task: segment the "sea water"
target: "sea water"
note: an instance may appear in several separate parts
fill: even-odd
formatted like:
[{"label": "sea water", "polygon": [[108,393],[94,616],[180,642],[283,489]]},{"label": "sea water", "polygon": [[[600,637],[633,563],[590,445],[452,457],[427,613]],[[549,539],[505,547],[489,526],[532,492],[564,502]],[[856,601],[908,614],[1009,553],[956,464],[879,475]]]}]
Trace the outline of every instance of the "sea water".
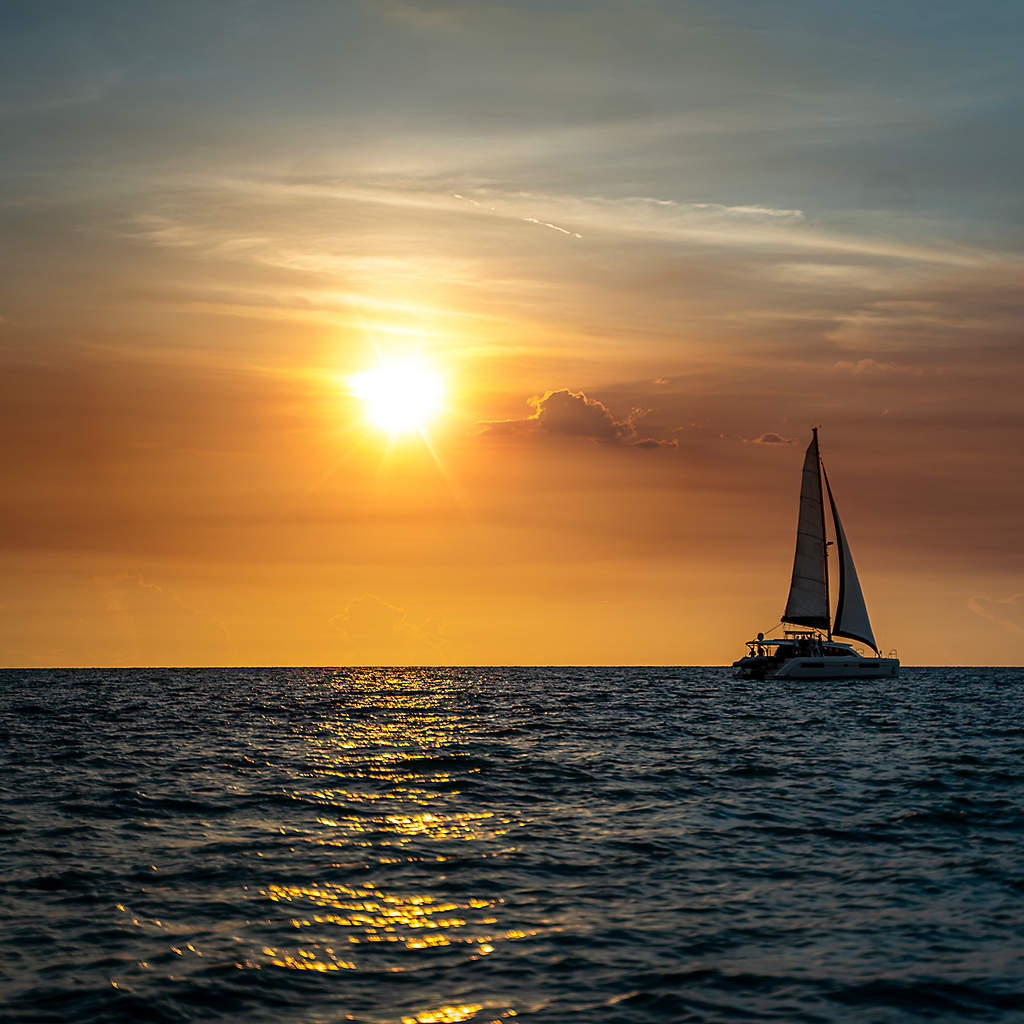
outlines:
[{"label": "sea water", "polygon": [[19,670],[0,673],[0,1008],[4,1022],[233,1021],[258,1022],[570,1022],[1024,1020],[1024,671],[1017,669],[907,669],[898,680],[829,683],[737,681],[723,668],[390,669]]}]

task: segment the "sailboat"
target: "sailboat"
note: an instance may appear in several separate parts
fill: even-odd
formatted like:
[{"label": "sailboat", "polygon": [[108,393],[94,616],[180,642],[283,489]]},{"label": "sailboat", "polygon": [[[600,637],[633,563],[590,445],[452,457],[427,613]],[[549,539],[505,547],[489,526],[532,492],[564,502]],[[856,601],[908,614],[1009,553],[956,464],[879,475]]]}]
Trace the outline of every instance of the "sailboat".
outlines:
[{"label": "sailboat", "polygon": [[[814,427],[803,465],[796,546],[789,596],[781,622],[806,628],[784,630],[781,638],[766,639],[763,633],[747,643],[748,654],[732,664],[743,678],[828,679],[897,677],[900,663],[896,656],[883,657],[876,643],[851,553],[819,452],[818,431]],[[839,586],[835,616],[830,613],[828,548],[834,543],[838,552]],[[825,493],[834,527],[835,542],[826,540]],[[855,641],[872,650],[874,657],[861,654],[852,644],[841,642],[837,637]]]}]

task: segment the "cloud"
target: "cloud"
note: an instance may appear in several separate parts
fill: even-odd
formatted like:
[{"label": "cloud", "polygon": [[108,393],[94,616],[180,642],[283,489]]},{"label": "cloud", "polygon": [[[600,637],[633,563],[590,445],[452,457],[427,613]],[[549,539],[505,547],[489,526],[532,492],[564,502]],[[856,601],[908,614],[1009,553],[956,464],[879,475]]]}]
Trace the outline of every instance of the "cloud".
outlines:
[{"label": "cloud", "polygon": [[549,228],[566,235],[579,239],[583,237],[581,234],[569,230],[549,222],[539,220],[533,217],[523,218],[526,222]]},{"label": "cloud", "polygon": [[898,373],[902,372],[921,376],[923,369],[906,367],[890,362],[881,362],[871,358],[864,358],[857,361],[838,360],[834,365],[837,370],[858,374]]},{"label": "cloud", "polygon": [[[764,218],[778,218],[792,220],[804,220],[804,211],[797,209],[784,209],[769,207],[761,205],[742,205],[732,206],[716,203],[690,203],[690,207],[695,210],[709,211],[728,216]],[[642,201],[654,202],[660,205],[672,205],[679,206],[684,205],[669,201],[650,199]]]},{"label": "cloud", "polygon": [[968,610],[977,615],[993,622],[1012,633],[1024,635],[1024,593],[1019,592],[1003,597],[995,597],[987,593],[974,594],[967,601]]},{"label": "cloud", "polygon": [[436,659],[443,638],[440,629],[431,621],[417,622],[410,618],[406,610],[383,600],[374,595],[363,595],[349,602],[343,611],[329,620],[331,625],[341,633],[350,654],[360,661],[394,664],[415,662],[424,663]]},{"label": "cloud", "polygon": [[663,447],[678,447],[678,439],[641,438],[638,434],[637,423],[645,414],[645,410],[633,409],[625,419],[617,420],[604,403],[583,393],[560,389],[529,400],[534,409],[533,414],[527,418],[485,422],[482,433],[489,436],[543,436],[547,435],[583,437],[605,444],[648,449]]},{"label": "cloud", "polygon": [[[880,368],[896,362],[905,375],[916,354],[928,361],[982,337],[1015,347],[1020,334],[1020,268],[1005,254],[933,240],[911,244],[920,234],[907,224],[897,237],[881,235],[855,216],[832,220],[802,216],[793,205],[702,203],[649,196],[616,196],[587,188],[523,191],[463,172],[385,171],[371,176],[343,166],[330,174],[238,176],[225,170],[181,181],[173,191],[142,182],[129,210],[109,210],[109,240],[123,262],[120,276],[137,302],[206,317],[225,316],[357,326],[362,316],[387,325],[413,317],[450,325],[437,336],[460,340],[470,320],[491,339],[526,312],[550,334],[560,331],[612,341],[627,330],[643,346],[667,343],[671,324],[687,321],[695,349],[746,342],[793,351],[813,339],[852,375],[862,354],[873,354]],[[75,249],[65,246],[25,275],[25,295]],[[42,298],[10,311],[17,320],[30,319],[45,305]],[[44,238],[61,227],[35,223],[33,237]],[[568,369],[556,363],[545,368],[549,381]],[[147,272],[147,259],[159,260],[160,273]]]},{"label": "cloud", "polygon": [[[206,188],[249,202],[270,200],[360,205],[440,216],[460,212],[474,217],[526,222],[578,238],[600,236],[625,242],[642,241],[734,248],[789,257],[782,266],[806,280],[809,266],[820,267],[809,283],[820,283],[822,260],[842,260],[844,265],[829,272],[844,282],[853,271],[863,273],[872,267],[848,267],[850,259],[882,261],[891,279],[894,265],[901,263],[922,268],[991,269],[993,253],[952,243],[882,239],[870,231],[858,234],[855,222],[839,225],[809,219],[802,209],[756,204],[745,205],[568,191],[521,191],[492,180],[486,185],[464,184],[465,175],[439,170],[432,173],[377,175],[371,180],[356,174],[304,177],[218,175],[206,181]],[[814,253],[814,264],[794,260],[799,253]],[[868,283],[884,288],[887,279],[874,275]],[[160,229],[159,223],[145,223],[143,230]]]},{"label": "cloud", "polygon": [[797,443],[797,439],[783,436],[774,432],[767,432],[754,439],[745,439],[745,443],[770,446],[781,445],[791,445]]},{"label": "cloud", "polygon": [[564,389],[555,392],[549,391],[540,399],[532,399],[536,411],[534,416],[540,429],[550,433],[584,436],[611,443],[619,442],[630,436],[635,431],[629,421],[617,421],[607,407],[600,400],[588,398],[583,392],[575,393]]},{"label": "cloud", "polygon": [[678,438],[666,439],[645,438],[631,442],[632,447],[648,449],[667,447],[678,447],[679,443]]},{"label": "cloud", "polygon": [[92,578],[99,597],[97,610],[102,607],[103,621],[97,624],[97,630],[115,653],[112,659],[116,664],[139,665],[149,664],[188,665],[223,663],[229,649],[229,633],[220,621],[187,605],[175,593],[138,575],[124,573]]}]

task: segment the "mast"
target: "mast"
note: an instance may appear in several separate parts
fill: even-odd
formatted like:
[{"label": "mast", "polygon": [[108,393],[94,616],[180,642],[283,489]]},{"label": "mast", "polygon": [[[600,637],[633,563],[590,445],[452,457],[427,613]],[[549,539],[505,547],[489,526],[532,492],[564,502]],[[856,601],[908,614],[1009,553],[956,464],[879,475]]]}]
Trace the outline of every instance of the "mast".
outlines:
[{"label": "mast", "polygon": [[828,640],[832,641],[832,632],[828,556],[828,544],[826,530],[824,499],[822,484],[823,469],[818,438],[818,427],[812,428],[816,459],[818,496],[821,519],[822,556],[826,603],[827,633]]}]

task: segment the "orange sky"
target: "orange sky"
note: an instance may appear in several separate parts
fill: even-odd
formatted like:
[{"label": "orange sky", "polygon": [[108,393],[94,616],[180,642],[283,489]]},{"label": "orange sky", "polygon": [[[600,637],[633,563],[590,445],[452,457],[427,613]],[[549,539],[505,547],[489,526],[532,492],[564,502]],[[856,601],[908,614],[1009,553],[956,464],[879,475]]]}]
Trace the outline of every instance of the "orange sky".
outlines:
[{"label": "orange sky", "polygon": [[[792,559],[800,465],[811,424],[822,424],[822,448],[881,646],[912,664],[1019,664],[1024,641],[1022,263],[1010,171],[1020,148],[981,128],[1021,98],[999,40],[936,36],[947,77],[901,77],[908,54],[879,55],[870,35],[820,33],[852,61],[843,74],[807,57],[796,94],[787,33],[734,22],[685,21],[679,5],[640,5],[628,19],[606,11],[580,35],[571,9],[410,3],[310,15],[283,43],[271,7],[250,25],[219,24],[221,50],[207,49],[208,26],[181,24],[171,46],[141,14],[119,28],[70,8],[62,19],[12,25],[19,46],[63,66],[62,77],[40,84],[27,57],[13,74],[23,88],[1,122],[13,151],[1,207],[7,245],[0,310],[0,419],[5,497],[0,514],[0,650],[5,665],[488,663],[727,663],[782,614]],[[378,355],[418,354],[445,376],[446,406],[426,434],[394,440],[372,426],[345,382]],[[967,107],[986,170],[964,165],[953,120]],[[886,94],[855,63],[870,52],[892,72]],[[421,77],[403,85],[402,58],[415,62]],[[979,66],[989,68],[986,90],[970,93]],[[650,47],[650,67],[636,68],[635,47]],[[710,46],[731,59],[701,64]],[[362,43],[347,60],[343,39]]]}]

